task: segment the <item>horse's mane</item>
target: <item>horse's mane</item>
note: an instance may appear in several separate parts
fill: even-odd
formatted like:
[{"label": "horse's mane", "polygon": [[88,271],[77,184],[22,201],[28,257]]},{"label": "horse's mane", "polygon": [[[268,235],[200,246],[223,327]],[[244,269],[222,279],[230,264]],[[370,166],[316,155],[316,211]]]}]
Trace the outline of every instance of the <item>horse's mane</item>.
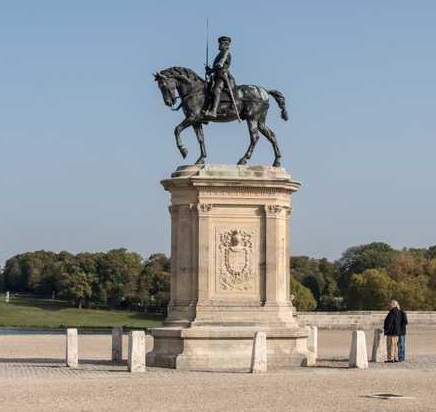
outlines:
[{"label": "horse's mane", "polygon": [[161,71],[160,74],[164,75],[165,76],[169,76],[173,75],[185,77],[190,80],[193,81],[204,81],[197,73],[190,69],[189,68],[181,67],[174,66]]}]

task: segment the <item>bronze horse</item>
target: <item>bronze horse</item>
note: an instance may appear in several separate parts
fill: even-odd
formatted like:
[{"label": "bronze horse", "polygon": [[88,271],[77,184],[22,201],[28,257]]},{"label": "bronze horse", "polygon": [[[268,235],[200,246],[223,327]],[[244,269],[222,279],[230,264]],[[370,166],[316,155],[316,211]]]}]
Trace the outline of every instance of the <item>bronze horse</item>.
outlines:
[{"label": "bronze horse", "polygon": [[[174,131],[177,146],[184,159],[188,152],[180,138],[180,133],[188,127],[192,126],[194,130],[199,144],[201,153],[195,164],[203,164],[206,157],[206,150],[204,142],[203,125],[210,121],[219,122],[230,122],[238,119],[234,106],[228,92],[222,94],[217,117],[209,117],[204,114],[204,109],[207,102],[207,83],[191,69],[180,67],[172,67],[155,74],[155,79],[158,83],[165,104],[175,110],[182,108],[186,117],[181,123],[177,125]],[[281,155],[274,132],[266,124],[266,118],[269,107],[269,96],[273,97],[281,110],[281,116],[284,121],[288,120],[284,97],[282,93],[276,90],[267,90],[261,87],[253,85],[238,85],[233,92],[239,117],[247,122],[250,138],[250,144],[244,156],[238,161],[237,165],[243,165],[251,158],[254,148],[259,138],[259,131],[272,144],[275,156],[273,166],[279,167]],[[178,99],[182,100],[178,106],[174,108]]]}]

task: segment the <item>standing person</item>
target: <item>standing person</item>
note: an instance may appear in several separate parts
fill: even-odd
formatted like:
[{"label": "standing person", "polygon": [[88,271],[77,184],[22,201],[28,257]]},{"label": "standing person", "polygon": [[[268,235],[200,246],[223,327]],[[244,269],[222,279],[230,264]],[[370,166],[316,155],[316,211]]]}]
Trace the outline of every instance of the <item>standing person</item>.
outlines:
[{"label": "standing person", "polygon": [[206,111],[206,115],[212,117],[217,117],[217,111],[220,100],[222,90],[226,86],[230,88],[230,78],[229,69],[231,62],[231,55],[229,50],[230,48],[231,38],[226,36],[222,36],[218,38],[219,48],[219,52],[214,61],[212,67],[206,66],[206,75],[213,75],[213,85],[211,95],[211,110]]},{"label": "standing person", "polygon": [[386,336],[387,350],[387,358],[386,362],[390,363],[394,362],[398,362],[398,340],[400,333],[400,327],[401,317],[398,303],[396,300],[392,300],[389,305],[389,311],[384,321],[384,335]]},{"label": "standing person", "polygon": [[405,359],[405,345],[406,325],[408,324],[408,320],[406,312],[403,309],[399,308],[400,318],[400,333],[398,341],[398,358],[399,362],[403,362]]}]

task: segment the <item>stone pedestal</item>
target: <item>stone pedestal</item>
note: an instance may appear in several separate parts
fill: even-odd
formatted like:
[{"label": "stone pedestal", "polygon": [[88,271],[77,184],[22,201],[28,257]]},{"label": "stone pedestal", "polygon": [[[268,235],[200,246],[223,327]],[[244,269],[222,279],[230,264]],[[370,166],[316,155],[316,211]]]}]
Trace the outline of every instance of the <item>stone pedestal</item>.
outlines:
[{"label": "stone pedestal", "polygon": [[259,331],[266,333],[268,368],[275,369],[313,363],[312,355],[307,351],[308,330],[298,326],[294,316],[294,309],[289,297],[289,219],[291,211],[291,194],[299,189],[300,184],[292,179],[283,168],[257,166],[198,165],[179,167],[170,179],[162,181],[163,187],[171,193],[172,246],[171,253],[172,274],[171,287],[171,299],[164,328],[153,328],[154,348],[147,356],[147,365],[185,369],[250,369],[254,334]]},{"label": "stone pedestal", "polygon": [[383,329],[378,328],[374,330],[373,341],[373,346],[372,351],[371,362],[384,362],[387,358],[386,335],[385,337]]},{"label": "stone pedestal", "polygon": [[307,326],[309,335],[308,340],[308,350],[314,353],[315,358],[317,358],[318,350],[318,328],[315,326]]},{"label": "stone pedestal", "polygon": [[254,336],[253,348],[251,364],[251,373],[262,373],[267,371],[267,357],[266,336],[266,332],[256,332]]},{"label": "stone pedestal", "polygon": [[145,372],[146,368],[145,360],[146,356],[146,346],[145,331],[129,331],[128,350],[128,368],[129,372]]},{"label": "stone pedestal", "polygon": [[66,347],[66,363],[68,367],[73,368],[78,367],[78,333],[77,329],[73,328],[68,328],[66,338],[67,336]]},{"label": "stone pedestal", "polygon": [[123,328],[121,327],[114,327],[112,330],[112,354],[111,358],[113,362],[121,363],[122,361],[122,354],[123,332]]},{"label": "stone pedestal", "polygon": [[349,367],[354,367],[362,369],[368,368],[368,360],[367,353],[366,340],[364,331],[360,331],[354,330],[352,333],[352,341],[350,350],[349,361]]}]

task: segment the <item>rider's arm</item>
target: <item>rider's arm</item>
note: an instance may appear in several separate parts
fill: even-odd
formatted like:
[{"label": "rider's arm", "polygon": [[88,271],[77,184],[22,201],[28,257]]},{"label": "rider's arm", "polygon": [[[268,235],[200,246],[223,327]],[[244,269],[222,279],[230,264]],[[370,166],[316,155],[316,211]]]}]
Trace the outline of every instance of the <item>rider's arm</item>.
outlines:
[{"label": "rider's arm", "polygon": [[229,51],[228,50],[224,50],[222,53],[222,54],[218,60],[214,65],[214,69],[219,69],[223,68],[227,59],[229,55]]}]

